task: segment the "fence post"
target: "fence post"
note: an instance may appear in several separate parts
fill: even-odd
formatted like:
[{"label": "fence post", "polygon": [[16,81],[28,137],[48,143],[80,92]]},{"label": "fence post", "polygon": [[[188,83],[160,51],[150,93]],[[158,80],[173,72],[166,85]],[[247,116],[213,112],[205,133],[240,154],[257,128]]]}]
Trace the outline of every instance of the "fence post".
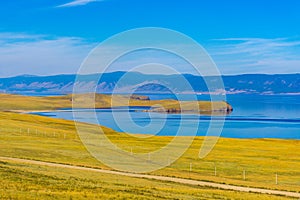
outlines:
[{"label": "fence post", "polygon": [[278,174],[276,172],[276,176],[275,179],[276,177],[275,183],[276,181],[276,185],[278,185]]},{"label": "fence post", "polygon": [[192,170],[192,163],[190,163],[190,173]]},{"label": "fence post", "polygon": [[217,176],[217,170],[215,162],[214,165],[214,175]]},{"label": "fence post", "polygon": [[246,172],[247,171],[243,170],[243,180],[246,180]]}]

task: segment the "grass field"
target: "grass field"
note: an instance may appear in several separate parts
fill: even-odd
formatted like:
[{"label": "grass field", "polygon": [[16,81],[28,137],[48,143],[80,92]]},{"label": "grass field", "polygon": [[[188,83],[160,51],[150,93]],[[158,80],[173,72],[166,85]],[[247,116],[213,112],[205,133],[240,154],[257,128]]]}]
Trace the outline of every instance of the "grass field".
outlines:
[{"label": "grass field", "polygon": [[[203,138],[198,136],[192,145],[182,157],[170,166],[152,173],[158,175],[170,176],[238,185],[293,191],[300,191],[300,153],[299,148],[300,141],[296,140],[252,139],[229,139],[221,138],[218,142],[213,151],[204,159],[199,159],[198,154]],[[83,166],[107,169],[109,168],[96,160],[89,154],[79,139],[75,131],[74,122],[32,115],[4,112],[0,112],[0,156],[4,156],[46,161]],[[169,142],[173,138],[165,137],[135,138],[129,135],[122,133],[118,133],[108,128],[104,128],[106,134],[111,140],[122,148],[128,150],[132,148],[134,152],[147,152],[160,148]],[[84,124],[92,130],[98,128],[97,126]],[[278,184],[275,184],[275,174],[278,173]],[[246,170],[246,180],[243,179],[243,171]],[[214,170],[216,166],[217,174],[215,177]],[[192,170],[190,173],[190,163],[192,163]],[[226,191],[220,191],[220,193],[225,195]]]},{"label": "grass field", "polygon": [[186,200],[191,199],[250,199],[248,200],[256,199],[289,199],[283,197],[268,195],[262,195],[251,193],[246,193],[214,189],[202,187],[195,187],[172,183],[141,179],[115,175],[110,175],[92,172],[80,172],[76,170],[24,164],[20,164],[12,162],[0,162],[0,199],[18,199],[22,200],[31,199],[150,199],[182,199]]},{"label": "grass field", "polygon": [[[72,108],[72,104],[76,108],[107,108],[121,106],[159,106],[155,110],[160,111],[164,110],[189,111],[200,110],[201,112],[206,113],[210,113],[216,110],[218,115],[220,111],[225,112],[231,109],[231,106],[225,102],[211,102],[207,101],[189,102],[183,102],[181,103],[175,100],[140,100],[136,98],[129,98],[129,96],[121,95],[113,95],[113,98],[111,95],[97,94],[95,96],[91,94],[78,94],[73,96],[71,95],[60,96],[46,97],[37,97],[16,95],[6,94],[0,94],[0,111],[9,111],[14,110],[18,111],[22,110],[26,111],[31,110],[53,110],[65,108]],[[199,105],[199,110],[196,106]]]}]

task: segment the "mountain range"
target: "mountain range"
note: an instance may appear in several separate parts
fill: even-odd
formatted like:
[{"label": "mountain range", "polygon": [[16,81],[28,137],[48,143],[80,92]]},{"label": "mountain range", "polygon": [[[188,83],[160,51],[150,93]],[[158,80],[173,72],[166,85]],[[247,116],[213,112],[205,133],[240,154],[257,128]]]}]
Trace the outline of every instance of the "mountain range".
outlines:
[{"label": "mountain range", "polygon": [[[224,84],[224,89],[216,84],[214,84],[219,78],[214,76],[205,77],[205,78],[189,74],[177,75],[162,75],[144,74],[137,72],[121,72],[114,72],[101,74],[101,79],[97,81],[99,74],[83,75],[79,76],[81,81],[77,83],[79,87],[85,88],[91,85],[97,85],[97,92],[102,93],[109,93],[114,90],[119,93],[125,93],[131,90],[133,90],[139,93],[168,93],[171,91],[178,93],[190,93],[194,92],[203,94],[212,93],[243,94],[300,94],[300,74],[277,74],[273,75],[259,74],[230,75],[222,76]],[[27,94],[45,95],[56,94],[67,94],[72,93],[76,78],[76,75],[72,74],[73,75],[63,75],[41,76],[23,75],[14,77],[0,78],[0,93]],[[209,91],[206,84],[206,83],[211,86]],[[186,80],[189,85],[183,83]],[[125,78],[126,76],[126,81],[121,81]]]}]

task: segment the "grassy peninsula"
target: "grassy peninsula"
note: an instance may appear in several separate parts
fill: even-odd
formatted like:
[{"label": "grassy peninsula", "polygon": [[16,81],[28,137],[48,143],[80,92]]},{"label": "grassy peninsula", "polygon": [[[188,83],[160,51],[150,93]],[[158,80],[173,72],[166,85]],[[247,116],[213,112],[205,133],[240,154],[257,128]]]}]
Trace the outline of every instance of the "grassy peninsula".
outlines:
[{"label": "grassy peninsula", "polygon": [[[224,102],[214,102],[206,101],[190,102],[186,101],[184,102],[180,102],[176,100],[169,99],[163,100],[151,100],[144,96],[132,95],[134,96],[119,95],[91,94],[81,94],[60,96],[44,97],[38,97],[26,96],[7,94],[0,94],[0,111],[20,111],[43,110],[53,110],[65,108],[71,108],[73,103],[72,100],[76,101],[75,108],[108,108],[122,106],[147,106],[152,107],[151,111],[158,112],[195,112],[196,109],[202,113],[212,114],[215,113],[224,113],[229,112],[233,109],[228,103]],[[196,106],[200,106],[197,108]]]}]

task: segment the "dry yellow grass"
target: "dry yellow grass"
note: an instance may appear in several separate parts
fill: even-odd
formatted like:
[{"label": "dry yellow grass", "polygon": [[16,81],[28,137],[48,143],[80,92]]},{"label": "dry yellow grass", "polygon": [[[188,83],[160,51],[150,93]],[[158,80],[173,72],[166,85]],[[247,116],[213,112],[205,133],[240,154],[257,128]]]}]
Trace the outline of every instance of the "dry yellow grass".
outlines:
[{"label": "dry yellow grass", "polygon": [[[165,111],[169,111],[174,110],[175,112],[184,111],[191,111],[198,110],[197,105],[199,105],[199,109],[204,112],[219,111],[225,112],[231,109],[230,105],[225,102],[211,102],[207,101],[191,102],[179,102],[175,100],[142,100],[130,98],[129,96],[123,95],[113,95],[95,94],[78,94],[73,96],[71,95],[60,96],[46,97],[37,97],[16,95],[6,94],[0,94],[0,110],[5,111],[13,110],[17,111],[24,110],[53,110],[65,108],[72,108],[72,106],[76,108],[106,108],[122,106],[147,106],[160,107],[153,110],[156,111],[162,111],[159,109],[164,108]],[[71,102],[74,97],[75,101]]]},{"label": "dry yellow grass", "polygon": [[[186,178],[238,185],[293,191],[300,191],[300,153],[299,148],[300,144],[299,140],[252,139],[231,139],[221,138],[211,153],[204,159],[199,159],[198,156],[199,149],[203,141],[203,137],[196,137],[193,143],[185,154],[178,160],[166,168],[153,172],[153,174]],[[74,122],[32,115],[3,112],[0,112],[0,156],[7,156],[46,161],[107,169],[109,168],[92,157],[83,146],[76,133]],[[121,133],[116,132],[108,128],[104,128],[105,134],[116,144],[121,148],[128,151],[132,148],[133,152],[149,152],[160,148],[167,144],[173,137],[155,136],[148,138],[136,138],[129,134]],[[85,124],[91,131],[98,129],[98,126]],[[278,185],[275,184],[275,174],[278,173]],[[243,180],[243,170],[246,170],[246,180]],[[217,170],[217,177],[214,173],[215,165]],[[190,172],[190,163],[192,163],[192,171]]]},{"label": "dry yellow grass", "polygon": [[23,200],[30,199],[145,199],[149,200],[164,199],[180,199],[184,200],[195,199],[201,199],[205,200],[216,199],[244,199],[248,200],[257,199],[267,200],[272,199],[277,200],[290,198],[270,195],[238,192],[214,189],[203,187],[196,187],[173,183],[149,180],[116,175],[111,175],[93,172],[82,172],[77,170],[42,166],[16,163],[12,161],[0,162],[0,199],[18,199]]}]

